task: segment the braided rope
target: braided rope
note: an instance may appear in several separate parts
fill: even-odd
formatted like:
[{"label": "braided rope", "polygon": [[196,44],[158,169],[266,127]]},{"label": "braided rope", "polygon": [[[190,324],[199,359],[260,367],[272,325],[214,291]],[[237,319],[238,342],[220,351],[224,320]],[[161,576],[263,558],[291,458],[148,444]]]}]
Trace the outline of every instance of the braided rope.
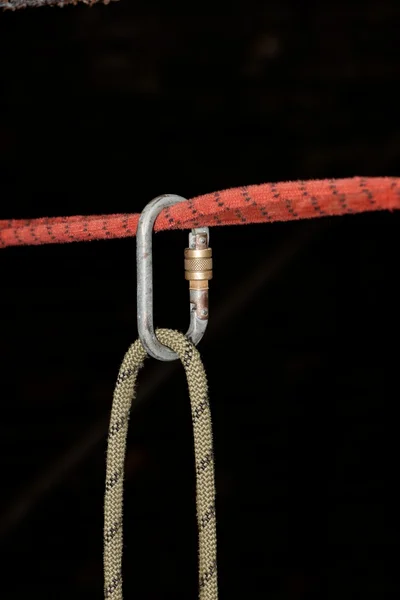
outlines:
[{"label": "braided rope", "polygon": [[101,2],[105,4],[108,4],[110,0],[0,0],[0,8],[15,10],[25,8],[48,6],[57,6],[62,7],[71,4],[75,5],[79,3],[83,3],[88,5],[92,5],[96,3]]},{"label": "braided rope", "polygon": [[[316,180],[255,185],[229,189],[200,196],[186,202],[179,203],[161,212],[155,223],[155,231],[174,229],[189,229],[194,227],[232,225],[245,225],[251,223],[265,223],[358,213],[369,211],[400,209],[400,178],[378,177],[365,178],[361,177],[344,179]],[[78,216],[14,220],[0,220],[0,248],[30,244],[64,243],[128,237],[136,235],[139,214],[111,214],[106,215]]]},{"label": "braided rope", "polygon": [[[157,330],[158,339],[178,354],[186,372],[190,398],[194,439],[196,478],[196,497],[199,551],[199,600],[217,600],[218,596],[217,579],[215,493],[213,449],[211,416],[208,399],[208,390],[206,376],[199,353],[192,343],[182,334],[169,330]],[[123,479],[127,432],[132,401],[135,396],[137,375],[147,355],[140,341],[138,339],[126,353],[119,372],[114,393],[108,436],[107,463],[104,514],[104,600],[123,600],[122,579],[123,525]]]}]

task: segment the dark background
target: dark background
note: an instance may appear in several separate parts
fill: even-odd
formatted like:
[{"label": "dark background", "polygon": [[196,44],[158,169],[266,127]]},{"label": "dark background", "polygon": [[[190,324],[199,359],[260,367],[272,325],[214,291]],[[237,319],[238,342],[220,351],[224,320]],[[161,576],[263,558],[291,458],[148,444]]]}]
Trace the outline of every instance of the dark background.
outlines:
[{"label": "dark background", "polygon": [[[217,11],[213,2],[195,5],[126,0],[107,6],[38,9],[0,14],[0,218],[9,218],[140,211],[154,196],[167,192],[190,196],[235,186],[300,178],[400,175],[399,2],[386,0],[357,2],[283,0],[258,3],[251,0]],[[215,434],[220,598],[332,599],[393,597],[394,586],[390,564],[398,537],[388,502],[397,475],[395,418],[399,388],[394,376],[398,355],[398,214],[376,213],[306,222],[211,229],[215,265],[209,329],[200,347],[208,373]],[[0,251],[1,293],[0,541],[2,598],[102,598],[102,518],[107,422],[117,370],[127,347],[136,338],[135,243],[134,239],[59,246],[11,248]],[[193,461],[189,404],[182,372],[173,365],[149,360],[142,374],[138,401],[130,425],[126,483],[124,585],[126,598],[196,598],[196,538]],[[188,232],[160,232],[155,241],[156,324],[185,330],[188,319],[188,293],[180,269]]]}]

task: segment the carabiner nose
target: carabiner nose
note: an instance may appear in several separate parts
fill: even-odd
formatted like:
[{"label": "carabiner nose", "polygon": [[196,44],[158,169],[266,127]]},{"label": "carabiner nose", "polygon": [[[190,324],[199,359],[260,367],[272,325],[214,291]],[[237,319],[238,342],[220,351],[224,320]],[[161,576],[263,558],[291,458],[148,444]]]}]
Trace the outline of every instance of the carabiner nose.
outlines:
[{"label": "carabiner nose", "polygon": [[[160,343],[155,334],[153,319],[153,277],[152,254],[152,238],[154,222],[161,210],[186,200],[180,196],[167,194],[158,197],[151,201],[143,210],[138,223],[136,256],[137,268],[137,320],[139,337],[147,353],[154,358],[163,361],[172,361],[179,358],[177,354],[167,347]],[[185,251],[185,278],[189,280],[190,298],[190,325],[185,337],[197,345],[204,335],[208,322],[209,309],[208,304],[208,280],[212,278],[212,252],[209,246],[209,232],[208,227],[193,229],[189,235],[189,247]]]}]

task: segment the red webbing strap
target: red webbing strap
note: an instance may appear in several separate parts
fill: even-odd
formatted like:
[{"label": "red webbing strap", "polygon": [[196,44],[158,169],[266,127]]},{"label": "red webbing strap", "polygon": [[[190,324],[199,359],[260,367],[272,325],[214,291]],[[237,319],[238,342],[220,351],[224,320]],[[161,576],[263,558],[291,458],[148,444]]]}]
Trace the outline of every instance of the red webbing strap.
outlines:
[{"label": "red webbing strap", "polygon": [[[400,178],[369,178],[355,177],[348,179],[301,181],[255,185],[206,194],[176,205],[160,214],[155,225],[156,231],[168,229],[189,229],[193,227],[242,224],[293,220],[333,215],[339,215],[369,211],[400,209]],[[63,217],[0,221],[0,247],[20,245],[32,245],[119,238],[135,235],[139,214],[115,214],[113,215]]]}]

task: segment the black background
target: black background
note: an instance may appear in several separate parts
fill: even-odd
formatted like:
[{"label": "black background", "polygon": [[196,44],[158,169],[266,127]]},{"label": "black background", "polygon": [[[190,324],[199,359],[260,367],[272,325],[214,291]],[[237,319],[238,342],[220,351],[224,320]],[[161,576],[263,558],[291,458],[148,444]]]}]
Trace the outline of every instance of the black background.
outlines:
[{"label": "black background", "polygon": [[[396,0],[239,2],[224,10],[206,1],[197,12],[194,5],[126,0],[107,6],[38,9],[0,15],[0,218],[9,218],[140,211],[154,196],[168,192],[188,197],[228,187],[301,178],[400,175],[399,4]],[[200,346],[209,379],[215,438],[220,596],[280,599],[382,598],[394,592],[390,563],[397,537],[388,501],[397,472],[395,422],[398,385],[393,377],[398,359],[398,213],[376,213],[306,222],[211,229],[215,263],[209,330]],[[3,598],[100,598],[102,594],[102,515],[107,423],[115,378],[124,353],[136,336],[135,243],[134,239],[59,246],[11,248],[0,251],[1,295],[0,542]],[[190,412],[183,374],[174,366],[149,361],[142,374],[138,402],[131,419],[126,478],[124,585],[126,598],[196,598],[196,533]],[[188,319],[188,297],[180,266],[188,232],[158,233],[155,242],[156,324],[184,330]]]}]

